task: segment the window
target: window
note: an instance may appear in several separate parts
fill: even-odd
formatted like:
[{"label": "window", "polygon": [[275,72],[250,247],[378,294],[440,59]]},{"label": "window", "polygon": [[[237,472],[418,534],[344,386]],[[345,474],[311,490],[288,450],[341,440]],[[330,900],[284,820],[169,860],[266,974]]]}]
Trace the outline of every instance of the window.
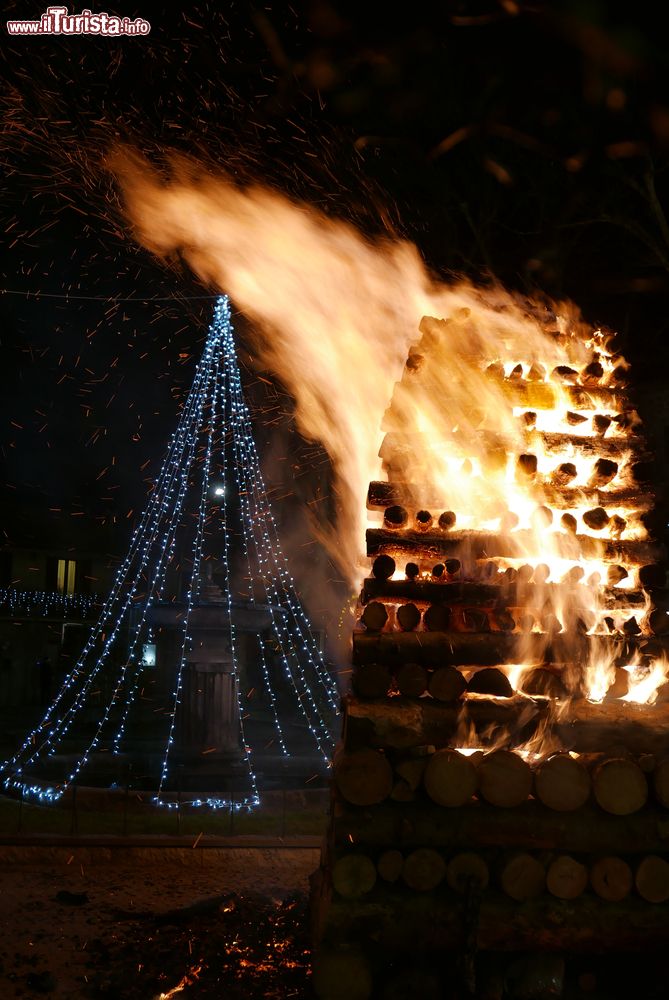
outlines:
[{"label": "window", "polygon": [[57,578],[56,588],[59,594],[73,594],[75,591],[76,561],[67,559],[58,559],[57,566]]},{"label": "window", "polygon": [[156,666],[156,643],[144,643],[142,647],[142,655],[141,666],[145,668]]},{"label": "window", "polygon": [[4,550],[0,553],[0,587],[8,587],[11,585],[12,577],[12,553],[8,551]]}]

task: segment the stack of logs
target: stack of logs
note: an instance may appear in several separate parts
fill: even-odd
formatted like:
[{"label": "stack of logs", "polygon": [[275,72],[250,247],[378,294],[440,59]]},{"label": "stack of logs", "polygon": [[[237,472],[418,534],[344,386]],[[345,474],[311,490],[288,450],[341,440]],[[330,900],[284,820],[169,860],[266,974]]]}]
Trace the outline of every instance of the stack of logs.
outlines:
[{"label": "stack of logs", "polygon": [[[523,416],[529,445],[510,459],[537,502],[536,520],[553,527],[552,551],[575,565],[556,580],[538,552],[529,557],[537,533],[517,527],[512,512],[501,513],[498,531],[458,530],[458,512],[447,509],[434,488],[410,483],[425,471],[425,448],[416,446],[416,435],[391,429],[405,423],[406,401],[427,389],[420,370],[442,321],[423,320],[423,339],[412,353],[385,420],[391,428],[381,450],[389,480],[370,484],[367,506],[384,520],[366,533],[372,574],[363,584],[354,636],[351,691],[345,698],[343,736],[334,761],[332,812],[321,867],[311,881],[316,949],[314,986],[321,1000],[446,996],[444,982],[456,969],[462,996],[476,995],[477,955],[502,952],[568,953],[644,949],[669,944],[669,757],[669,685],[661,685],[653,705],[627,702],[631,661],[642,667],[661,655],[668,627],[663,550],[638,532],[628,539],[627,522],[639,524],[652,505],[643,441],[621,384],[625,367],[605,373],[596,356],[579,370],[566,367],[560,375],[574,409],[566,419],[575,425],[590,420],[590,435],[542,434],[542,449],[557,456],[554,472],[541,475],[531,448],[537,409],[555,405],[555,392],[533,364],[487,370],[514,406],[532,405]],[[598,704],[588,699],[585,665],[608,657],[608,690]],[[576,450],[593,465],[587,485],[572,487],[576,467],[562,460]],[[447,441],[466,460],[466,442],[450,431]],[[589,558],[605,565],[606,575],[586,576]]]}]

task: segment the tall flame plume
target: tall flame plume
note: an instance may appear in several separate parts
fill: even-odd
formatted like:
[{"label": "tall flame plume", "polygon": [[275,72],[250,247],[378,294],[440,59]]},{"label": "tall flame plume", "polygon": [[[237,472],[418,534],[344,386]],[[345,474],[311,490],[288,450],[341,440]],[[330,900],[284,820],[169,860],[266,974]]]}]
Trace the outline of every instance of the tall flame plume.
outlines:
[{"label": "tall flame plume", "polygon": [[[340,513],[329,546],[353,584],[361,582],[365,529],[380,526],[380,505],[366,514],[364,500],[369,481],[406,482],[405,506],[415,513],[435,496],[441,506],[455,512],[463,543],[482,531],[511,540],[496,557],[471,554],[468,579],[511,573],[532,587],[531,623],[514,618],[509,627],[519,635],[517,662],[532,666],[536,634],[618,635],[645,628],[649,607],[639,607],[638,580],[610,551],[646,541],[645,508],[632,477],[638,421],[623,395],[627,365],[607,332],[587,326],[571,304],[550,307],[528,303],[496,287],[482,289],[465,282],[445,286],[429,274],[413,244],[395,241],[368,242],[353,226],[256,184],[241,188],[225,175],[214,176],[181,157],[169,160],[167,177],[134,152],[124,149],[111,156],[109,166],[120,182],[128,215],[140,243],[163,259],[179,252],[204,282],[226,291],[252,322],[257,356],[280,378],[295,400],[297,426],[306,437],[322,442],[331,460]],[[600,701],[616,680],[618,651],[602,642],[573,683],[590,697]],[[665,678],[665,670],[629,662],[624,697],[652,700]],[[594,498],[614,480],[604,509]],[[428,579],[431,571],[427,563],[416,568],[420,579]]]}]

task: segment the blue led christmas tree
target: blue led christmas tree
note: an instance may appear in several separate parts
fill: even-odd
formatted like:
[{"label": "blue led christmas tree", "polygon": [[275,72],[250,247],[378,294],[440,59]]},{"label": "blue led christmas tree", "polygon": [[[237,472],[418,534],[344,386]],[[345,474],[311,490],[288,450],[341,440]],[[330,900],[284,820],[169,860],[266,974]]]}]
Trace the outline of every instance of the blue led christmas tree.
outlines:
[{"label": "blue led christmas tree", "polygon": [[[214,316],[191,388],[147,504],[139,520],[108,597],[76,663],[38,725],[27,736],[13,756],[0,765],[0,775],[6,789],[16,789],[41,801],[55,801],[80,777],[95,753],[121,754],[142,682],[144,645],[151,639],[152,610],[171,599],[176,558],[189,551],[185,590],[181,603],[177,660],[170,703],[166,708],[165,744],[155,803],[170,806],[177,804],[167,795],[186,667],[192,647],[192,621],[201,600],[203,560],[216,557],[232,664],[233,690],[239,712],[240,744],[248,774],[247,794],[234,802],[235,807],[253,807],[259,799],[251,752],[244,733],[244,715],[239,680],[235,617],[233,612],[232,535],[237,537],[251,606],[258,601],[269,613],[270,631],[283,679],[319,752],[327,762],[333,747],[332,729],[338,703],[337,686],[325,662],[295,590],[267,496],[253,435],[250,413],[244,399],[227,296],[217,299]],[[267,662],[262,634],[257,635],[257,658],[282,755],[291,755],[278,707],[276,667]],[[216,808],[231,805],[225,797],[207,794],[196,802]],[[57,778],[42,778],[66,759],[67,765]],[[209,538],[219,538],[219,551],[207,552]],[[239,521],[236,532],[231,531],[233,518]],[[227,500],[234,485],[234,504]]]}]

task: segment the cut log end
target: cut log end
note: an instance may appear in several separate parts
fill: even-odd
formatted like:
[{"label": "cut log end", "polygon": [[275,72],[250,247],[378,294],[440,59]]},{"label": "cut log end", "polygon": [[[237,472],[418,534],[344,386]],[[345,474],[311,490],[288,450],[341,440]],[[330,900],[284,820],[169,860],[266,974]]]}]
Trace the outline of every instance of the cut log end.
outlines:
[{"label": "cut log end", "polygon": [[401,875],[404,863],[404,858],[402,852],[396,849],[388,849],[381,854],[377,863],[377,869],[379,877],[385,881],[391,883],[397,882]]},{"label": "cut log end", "polygon": [[647,902],[656,903],[662,903],[669,900],[669,862],[657,855],[649,855],[640,862],[635,875],[635,883],[637,891]]},{"label": "cut log end", "polygon": [[618,902],[626,898],[631,891],[634,880],[631,868],[623,859],[613,856],[598,859],[593,865],[590,871],[590,882],[594,892],[601,898],[609,902]]},{"label": "cut log end", "polygon": [[576,810],[583,806],[590,796],[591,782],[588,771],[578,760],[561,753],[549,758],[538,767],[535,773],[535,793],[539,800],[550,808],[560,812]]},{"label": "cut log end", "polygon": [[386,799],[394,787],[393,771],[386,757],[381,753],[372,749],[364,749],[343,754],[335,764],[335,782],[343,798],[351,804],[365,806],[377,804]]},{"label": "cut log end", "polygon": [[526,852],[519,852],[504,862],[500,871],[499,879],[502,890],[511,898],[519,902],[539,896],[544,891],[546,876],[544,867],[538,859]]},{"label": "cut log end", "polygon": [[436,669],[432,674],[429,681],[429,690],[431,695],[440,702],[452,702],[458,700],[467,688],[467,684],[461,672],[453,666],[444,666]]},{"label": "cut log end", "polygon": [[489,880],[489,870],[486,861],[477,853],[468,851],[457,854],[448,862],[446,876],[449,887],[460,894],[467,895],[474,888],[482,890],[488,886]]},{"label": "cut log end", "polygon": [[408,887],[417,891],[431,891],[443,880],[446,874],[446,863],[439,852],[431,848],[418,848],[410,853],[405,859],[402,871],[402,878]]},{"label": "cut log end", "polygon": [[454,750],[444,749],[438,751],[431,756],[426,767],[424,777],[424,786],[430,798],[439,805],[453,808],[463,805],[471,800],[477,788],[477,772],[471,760]]},{"label": "cut log end", "polygon": [[595,799],[602,809],[613,815],[623,816],[635,813],[645,805],[648,795],[648,787],[647,780],[643,772],[634,761],[623,758],[613,758],[603,762],[595,771],[593,781]]},{"label": "cut log end", "polygon": [[363,854],[350,852],[338,859],[333,866],[332,873],[333,888],[343,897],[347,899],[358,899],[367,894],[373,887],[376,881],[377,872],[375,864],[370,858]]},{"label": "cut log end", "polygon": [[567,900],[576,899],[583,893],[588,883],[588,872],[585,866],[568,855],[561,855],[549,865],[546,877],[546,885],[549,892],[557,898]]},{"label": "cut log end", "polygon": [[479,790],[482,797],[491,804],[501,807],[513,807],[527,800],[532,786],[532,772],[526,761],[517,754],[506,750],[497,750],[485,755],[481,760],[478,767]]}]

